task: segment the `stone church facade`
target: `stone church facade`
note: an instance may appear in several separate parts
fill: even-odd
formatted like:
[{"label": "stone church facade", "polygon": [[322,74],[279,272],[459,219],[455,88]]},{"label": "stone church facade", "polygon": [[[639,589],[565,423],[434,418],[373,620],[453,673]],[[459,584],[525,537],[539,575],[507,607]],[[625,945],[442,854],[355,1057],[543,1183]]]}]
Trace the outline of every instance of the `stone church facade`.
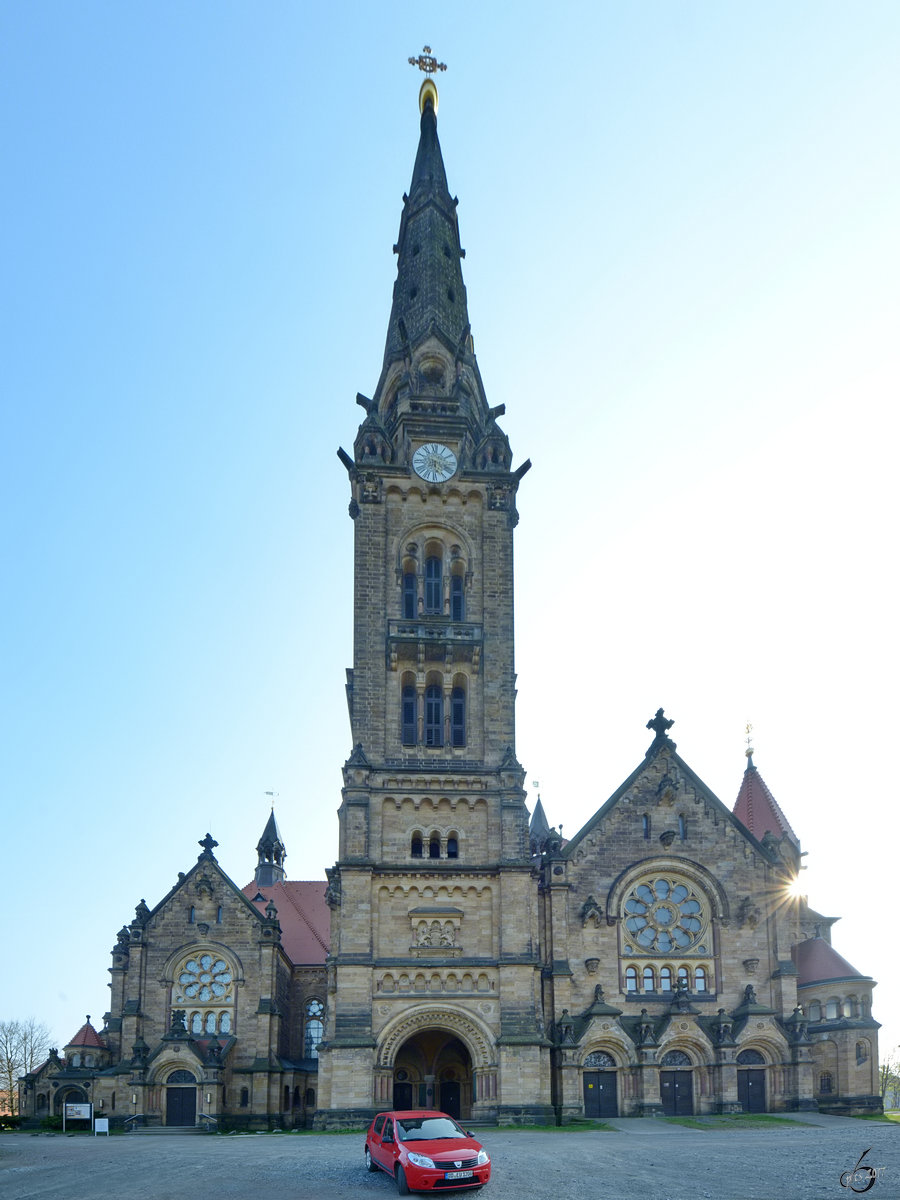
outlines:
[{"label": "stone church facade", "polygon": [[287,881],[284,848],[273,814],[260,840],[254,880],[241,889],[220,870],[208,835],[198,860],[152,910],[142,901],[112,950],[112,1003],[99,1032],[87,1020],[66,1048],[21,1082],[23,1113],[56,1113],[66,1098],[86,1098],[121,1123],[242,1127],[363,1125],[381,1108],[433,1105],[467,1120],[549,1122],[587,1116],[798,1110],[878,1111],[877,1024],[871,1016],[872,979],[858,972],[830,946],[831,920],[812,911],[797,891],[801,843],[750,758],[733,809],[726,808],[679,755],[662,709],[648,723],[651,743],[641,763],[570,841],[550,828],[539,800],[530,815],[515,745],[513,550],[517,491],[530,463],[514,468],[510,444],[486,398],[469,325],[455,200],[449,192],[437,132],[437,92],[428,78],[420,95],[420,139],[396,247],[398,266],[381,375],[372,397],[356,397],[365,412],[351,453],[338,451],[348,476],[354,537],[354,651],[346,682],[352,740],[338,816],[338,857],[325,882]]}]

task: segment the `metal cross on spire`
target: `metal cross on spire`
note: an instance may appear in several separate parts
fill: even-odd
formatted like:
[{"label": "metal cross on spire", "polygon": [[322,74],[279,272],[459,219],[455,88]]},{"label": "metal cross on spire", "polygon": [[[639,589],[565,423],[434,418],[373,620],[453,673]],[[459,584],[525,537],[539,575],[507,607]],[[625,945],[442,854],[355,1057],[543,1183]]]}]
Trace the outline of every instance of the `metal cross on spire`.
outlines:
[{"label": "metal cross on spire", "polygon": [[446,71],[447,67],[445,63],[439,63],[436,58],[432,55],[430,46],[425,45],[421,54],[416,57],[409,57],[408,62],[428,75],[432,75],[438,71]]}]

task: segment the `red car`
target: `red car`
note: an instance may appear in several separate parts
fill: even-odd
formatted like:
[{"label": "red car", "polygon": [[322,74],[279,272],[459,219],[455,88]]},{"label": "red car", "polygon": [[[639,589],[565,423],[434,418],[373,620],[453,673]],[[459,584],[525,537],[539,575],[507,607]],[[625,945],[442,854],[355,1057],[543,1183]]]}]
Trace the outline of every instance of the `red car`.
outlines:
[{"label": "red car", "polygon": [[406,1195],[413,1191],[476,1189],[487,1183],[491,1172],[489,1156],[476,1139],[447,1114],[432,1109],[380,1113],[373,1121],[366,1135],[365,1158],[367,1169],[373,1172],[380,1169],[395,1179],[399,1194]]}]

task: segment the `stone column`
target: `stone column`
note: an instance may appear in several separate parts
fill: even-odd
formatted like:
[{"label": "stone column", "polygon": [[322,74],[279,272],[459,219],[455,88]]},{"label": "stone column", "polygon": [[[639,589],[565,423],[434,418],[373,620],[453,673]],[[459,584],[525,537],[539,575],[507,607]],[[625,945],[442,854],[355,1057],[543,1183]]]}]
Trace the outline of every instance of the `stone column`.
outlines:
[{"label": "stone column", "polygon": [[734,1058],[734,1048],[730,1046],[716,1046],[714,1051],[715,1059],[711,1072],[714,1091],[713,1101],[714,1111],[718,1113],[738,1113],[744,1110],[738,1101],[737,1086],[737,1067]]},{"label": "stone column", "polygon": [[659,1067],[655,1059],[656,1055],[656,1048],[646,1047],[640,1047],[639,1052],[640,1059],[638,1081],[638,1098],[636,1106],[637,1114],[643,1116],[662,1115],[663,1111],[661,1101]]}]

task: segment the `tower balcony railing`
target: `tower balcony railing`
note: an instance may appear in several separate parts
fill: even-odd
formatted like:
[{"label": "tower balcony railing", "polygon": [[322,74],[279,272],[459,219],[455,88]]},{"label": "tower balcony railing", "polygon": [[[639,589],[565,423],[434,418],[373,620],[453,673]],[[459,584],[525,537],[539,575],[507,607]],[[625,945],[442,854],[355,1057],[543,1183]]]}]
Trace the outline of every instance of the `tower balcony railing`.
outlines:
[{"label": "tower balcony railing", "polygon": [[477,669],[479,665],[483,640],[483,627],[480,623],[453,621],[445,616],[427,616],[406,620],[393,619],[388,622],[387,645],[388,659],[392,670],[396,669],[401,661],[418,660],[421,654],[427,660],[446,659],[448,655],[455,661],[471,662]]}]

